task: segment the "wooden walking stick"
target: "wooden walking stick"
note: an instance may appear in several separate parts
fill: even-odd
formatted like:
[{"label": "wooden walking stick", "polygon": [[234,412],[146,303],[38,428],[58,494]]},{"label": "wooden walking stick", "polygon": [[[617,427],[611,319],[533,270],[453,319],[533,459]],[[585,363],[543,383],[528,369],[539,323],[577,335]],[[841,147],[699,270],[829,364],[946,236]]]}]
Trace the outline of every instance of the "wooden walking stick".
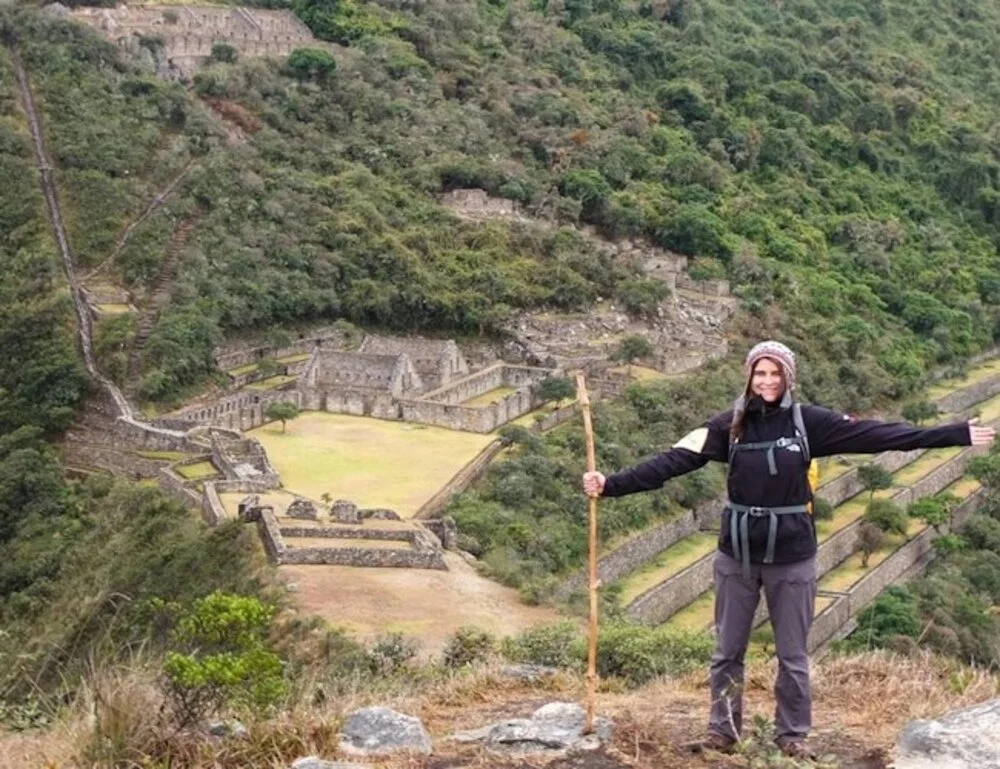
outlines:
[{"label": "wooden walking stick", "polygon": [[[586,719],[584,733],[592,733],[594,720],[597,674],[598,594],[599,581],[597,575],[597,496],[591,495],[589,499],[589,602],[590,606],[588,648],[587,693]],[[583,416],[584,424],[587,470],[591,472],[596,471],[594,439],[589,400],[583,373],[577,373],[576,380],[578,398]]]}]

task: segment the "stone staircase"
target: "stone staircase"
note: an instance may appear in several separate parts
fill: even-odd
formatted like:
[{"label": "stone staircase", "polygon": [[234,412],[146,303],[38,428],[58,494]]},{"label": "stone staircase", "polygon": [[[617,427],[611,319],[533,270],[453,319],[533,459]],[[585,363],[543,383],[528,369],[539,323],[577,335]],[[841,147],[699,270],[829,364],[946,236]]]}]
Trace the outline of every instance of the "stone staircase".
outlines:
[{"label": "stone staircase", "polygon": [[148,305],[140,318],[129,356],[127,370],[127,380],[133,388],[137,385],[142,373],[142,353],[162,310],[169,302],[176,265],[182,253],[190,233],[197,223],[200,214],[195,213],[182,221],[172,234],[157,278],[151,290]]}]

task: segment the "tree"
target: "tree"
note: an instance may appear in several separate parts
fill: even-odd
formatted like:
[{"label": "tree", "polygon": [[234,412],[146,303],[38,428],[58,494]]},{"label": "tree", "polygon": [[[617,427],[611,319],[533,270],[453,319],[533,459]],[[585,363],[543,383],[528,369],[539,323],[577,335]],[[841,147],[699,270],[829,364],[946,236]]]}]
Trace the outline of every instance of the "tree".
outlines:
[{"label": "tree", "polygon": [[288,402],[280,401],[269,405],[265,413],[266,418],[270,421],[280,421],[282,424],[282,432],[285,432],[286,424],[287,421],[295,418],[299,415],[299,409],[293,404]]},{"label": "tree", "polygon": [[277,374],[279,367],[276,361],[270,358],[265,358],[260,361],[257,366],[256,373],[260,379],[267,379]]},{"label": "tree", "polygon": [[917,425],[935,417],[939,414],[937,405],[930,401],[926,400],[922,400],[909,403],[904,406],[901,413],[904,419]]},{"label": "tree", "polygon": [[287,65],[298,80],[314,80],[321,81],[336,70],[336,61],[330,53],[323,50],[307,48],[297,48],[288,56]]},{"label": "tree", "polygon": [[988,488],[993,489],[1000,487],[1000,454],[994,453],[990,453],[989,455],[976,457],[968,465],[968,473]]},{"label": "tree", "polygon": [[224,43],[216,43],[212,45],[211,54],[211,59],[218,62],[233,63],[237,60],[238,53],[236,48],[231,45]]},{"label": "tree", "polygon": [[940,527],[950,521],[950,509],[945,500],[934,497],[922,497],[912,503],[908,512],[910,516],[924,521],[940,533]]},{"label": "tree", "polygon": [[884,499],[874,499],[869,502],[864,515],[864,520],[876,526],[883,531],[887,533],[895,532],[905,536],[907,532],[907,525],[908,519],[905,511],[901,506],[890,500]]},{"label": "tree", "polygon": [[638,335],[628,335],[622,339],[617,349],[613,354],[611,359],[615,361],[625,362],[628,367],[628,373],[631,378],[631,367],[634,361],[652,355],[653,351],[652,344],[645,337]]},{"label": "tree", "polygon": [[567,377],[547,377],[538,385],[538,395],[542,400],[558,402],[576,396],[576,388],[573,382]]},{"label": "tree", "polygon": [[864,488],[870,491],[870,502],[874,497],[874,493],[879,490],[890,488],[893,482],[892,474],[884,468],[879,465],[873,464],[867,464],[858,468],[858,476]]},{"label": "tree", "polygon": [[861,564],[863,568],[867,568],[870,556],[881,547],[884,541],[885,535],[884,531],[872,523],[864,520],[859,529],[859,548],[861,555]]}]

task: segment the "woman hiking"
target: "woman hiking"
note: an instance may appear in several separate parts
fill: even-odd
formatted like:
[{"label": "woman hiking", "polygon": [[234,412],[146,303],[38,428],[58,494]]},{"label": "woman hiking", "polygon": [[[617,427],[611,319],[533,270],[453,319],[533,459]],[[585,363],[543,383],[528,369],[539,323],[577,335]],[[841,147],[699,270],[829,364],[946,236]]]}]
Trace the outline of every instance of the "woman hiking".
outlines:
[{"label": "woman hiking", "polygon": [[811,457],[986,444],[994,440],[994,429],[976,425],[976,420],[923,429],[908,424],[856,419],[816,406],[797,404],[793,398],[796,375],[796,357],[786,345],[768,340],[753,347],[745,360],[746,387],[731,409],[714,417],[665,452],[645,462],[607,477],[597,471],[583,474],[583,487],[588,495],[614,497],[659,488],[668,480],[699,468],[711,460],[728,463],[728,493],[714,565],[716,646],[711,662],[711,706],[707,736],[694,747],[730,751],[740,737],[745,655],[762,588],[774,631],[778,670],[775,687],[777,743],[784,754],[798,758],[814,757],[806,741],[811,725],[811,700],[807,638],[813,618],[817,587],[815,522],[811,514],[812,492],[806,475]]}]

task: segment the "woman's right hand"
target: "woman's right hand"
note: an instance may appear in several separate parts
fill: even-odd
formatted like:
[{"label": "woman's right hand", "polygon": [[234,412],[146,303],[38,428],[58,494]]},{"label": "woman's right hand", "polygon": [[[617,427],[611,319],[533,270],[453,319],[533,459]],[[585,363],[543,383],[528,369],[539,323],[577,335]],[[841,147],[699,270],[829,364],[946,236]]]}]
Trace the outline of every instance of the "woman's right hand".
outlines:
[{"label": "woman's right hand", "polygon": [[590,497],[599,497],[603,492],[605,484],[606,478],[601,472],[594,471],[584,473],[583,478],[583,491]]}]

